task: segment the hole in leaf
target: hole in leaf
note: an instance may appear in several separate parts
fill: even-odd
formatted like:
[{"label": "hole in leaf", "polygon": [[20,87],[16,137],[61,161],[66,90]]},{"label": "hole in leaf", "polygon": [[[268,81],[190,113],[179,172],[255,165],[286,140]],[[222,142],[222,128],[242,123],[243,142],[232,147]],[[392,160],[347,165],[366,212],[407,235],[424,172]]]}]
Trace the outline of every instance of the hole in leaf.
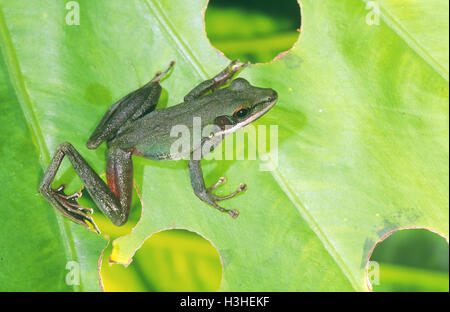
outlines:
[{"label": "hole in leaf", "polygon": [[404,229],[394,232],[376,245],[370,258],[367,270],[367,281],[372,285],[373,291],[390,291],[394,292],[407,291],[449,291],[449,245],[443,237],[435,233],[425,229]]},{"label": "hole in leaf", "polygon": [[215,247],[205,238],[194,232],[179,229],[163,230],[154,234],[146,240],[142,246],[137,250],[130,265],[126,267],[120,264],[111,264],[107,262],[112,250],[111,244],[104,253],[101,274],[105,292],[106,291],[218,291],[221,283],[222,273],[222,266],[219,254]]},{"label": "hole in leaf", "polygon": [[290,50],[298,39],[301,25],[301,12],[300,7],[296,0],[249,0],[245,1],[239,0],[209,0],[205,16],[206,33],[212,45],[222,52],[228,59],[238,59],[244,62],[259,63],[269,62],[275,58],[281,53]]}]

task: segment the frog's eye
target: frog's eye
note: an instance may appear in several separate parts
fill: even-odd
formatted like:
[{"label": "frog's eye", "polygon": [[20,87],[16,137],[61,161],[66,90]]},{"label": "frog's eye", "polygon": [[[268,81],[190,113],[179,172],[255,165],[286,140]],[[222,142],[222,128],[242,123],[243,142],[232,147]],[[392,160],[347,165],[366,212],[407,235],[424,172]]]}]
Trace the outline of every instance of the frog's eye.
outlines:
[{"label": "frog's eye", "polygon": [[233,116],[239,118],[243,118],[247,116],[250,111],[249,107],[245,106],[241,106],[235,110],[233,114]]}]

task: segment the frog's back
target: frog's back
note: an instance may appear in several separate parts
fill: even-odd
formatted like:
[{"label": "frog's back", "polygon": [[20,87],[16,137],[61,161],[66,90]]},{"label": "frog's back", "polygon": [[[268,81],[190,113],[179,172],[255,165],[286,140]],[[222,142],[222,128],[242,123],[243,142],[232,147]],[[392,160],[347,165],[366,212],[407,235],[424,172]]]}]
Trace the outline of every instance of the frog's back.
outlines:
[{"label": "frog's back", "polygon": [[[175,130],[180,129],[187,129],[191,134],[192,124],[192,110],[188,101],[168,108],[156,110],[129,124],[119,131],[117,136],[109,144],[127,150],[131,150],[134,154],[142,156],[149,159],[158,160],[176,160],[184,157],[190,153],[191,149],[185,150],[181,153],[177,153],[171,152],[172,145],[178,140],[180,140],[180,134]],[[172,131],[174,131],[174,136],[170,136]]]}]

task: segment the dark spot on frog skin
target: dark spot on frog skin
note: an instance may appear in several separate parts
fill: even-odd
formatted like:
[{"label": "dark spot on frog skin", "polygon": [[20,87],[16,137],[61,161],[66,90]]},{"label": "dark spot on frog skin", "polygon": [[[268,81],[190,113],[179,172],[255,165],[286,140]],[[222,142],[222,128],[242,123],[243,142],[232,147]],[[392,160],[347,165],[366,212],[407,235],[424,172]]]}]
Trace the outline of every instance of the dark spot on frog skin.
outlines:
[{"label": "dark spot on frog skin", "polygon": [[171,159],[171,158],[170,154],[169,154],[162,152],[158,154],[157,153],[156,157],[161,160],[167,160]]},{"label": "dark spot on frog skin", "polygon": [[214,121],[215,125],[217,125],[221,130],[225,130],[226,126],[232,125],[233,124],[231,120],[230,120],[228,116],[217,116]]}]

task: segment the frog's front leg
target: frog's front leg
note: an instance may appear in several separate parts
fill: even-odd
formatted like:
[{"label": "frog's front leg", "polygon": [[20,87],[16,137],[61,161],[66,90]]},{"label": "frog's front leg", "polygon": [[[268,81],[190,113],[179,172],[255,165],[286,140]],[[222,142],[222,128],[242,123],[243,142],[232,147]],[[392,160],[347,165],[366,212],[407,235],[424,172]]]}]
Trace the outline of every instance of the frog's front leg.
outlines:
[{"label": "frog's front leg", "polygon": [[243,63],[238,60],[233,60],[229,65],[213,78],[202,82],[192,90],[184,97],[184,101],[188,101],[199,97],[203,95],[209,91],[213,91],[225,85],[230,82],[233,76],[239,71],[243,68],[249,65],[251,63]]},{"label": "frog's front leg", "polygon": [[225,178],[221,177],[216,184],[209,188],[205,187],[204,179],[202,170],[201,165],[199,160],[190,159],[188,164],[189,168],[191,183],[195,194],[203,201],[209,204],[220,211],[225,212],[229,214],[235,219],[239,214],[237,210],[226,209],[218,206],[216,202],[227,199],[231,198],[244,191],[248,188],[244,183],[240,184],[237,190],[230,194],[226,196],[218,196],[212,193],[213,190],[222,183],[226,182]]},{"label": "frog's front leg", "polygon": [[94,201],[100,209],[112,222],[118,226],[123,225],[127,220],[129,215],[131,203],[133,172],[131,156],[131,153],[117,148],[112,148],[108,150],[107,164],[107,177],[108,185],[102,180],[70,143],[65,142],[59,145],[49,167],[45,173],[39,189],[40,193],[61,213],[72,220],[89,228],[88,223],[92,224],[98,233],[99,231],[93,220],[88,213],[93,211],[91,209],[79,206],[77,199],[81,194],[77,193],[70,195],[63,194],[64,186],[54,189],[51,186],[60,165],[64,157],[67,156]]}]

